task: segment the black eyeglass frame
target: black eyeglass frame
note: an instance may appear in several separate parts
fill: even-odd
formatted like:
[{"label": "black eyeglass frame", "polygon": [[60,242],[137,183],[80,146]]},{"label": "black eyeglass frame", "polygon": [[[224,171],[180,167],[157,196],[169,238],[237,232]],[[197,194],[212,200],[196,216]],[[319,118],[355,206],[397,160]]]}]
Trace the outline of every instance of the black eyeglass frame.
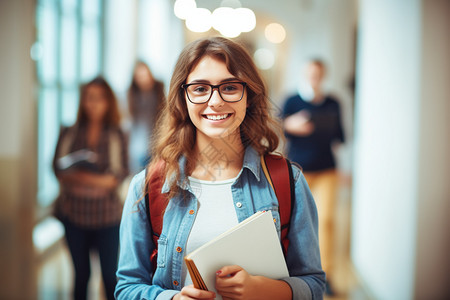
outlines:
[{"label": "black eyeglass frame", "polygon": [[[231,103],[235,103],[241,101],[245,93],[245,90],[247,86],[247,82],[232,81],[230,82],[224,82],[220,84],[216,85],[214,85],[206,83],[198,83],[182,84],[180,88],[184,89],[185,93],[186,94],[189,101],[194,104],[203,104],[208,102],[211,98],[215,88],[218,91],[219,95],[224,102]],[[190,99],[189,94],[187,90],[188,87],[193,85],[207,85],[211,87],[211,92],[209,97],[206,101],[200,102],[194,102]],[[225,100],[221,94],[219,87],[226,84],[231,84],[234,83],[241,84],[243,87],[241,98],[238,100],[233,101]]]}]

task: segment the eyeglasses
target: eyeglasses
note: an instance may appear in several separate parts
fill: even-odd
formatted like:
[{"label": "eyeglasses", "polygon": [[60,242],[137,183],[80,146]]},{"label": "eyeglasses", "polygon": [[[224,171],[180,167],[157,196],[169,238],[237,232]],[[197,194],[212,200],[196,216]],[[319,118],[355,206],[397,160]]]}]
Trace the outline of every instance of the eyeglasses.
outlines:
[{"label": "eyeglasses", "polygon": [[246,84],[245,82],[227,82],[217,85],[213,85],[205,83],[198,83],[184,84],[181,86],[185,91],[189,101],[194,104],[202,104],[207,102],[211,99],[214,89],[217,89],[219,94],[223,101],[231,103],[240,101],[243,97]]}]

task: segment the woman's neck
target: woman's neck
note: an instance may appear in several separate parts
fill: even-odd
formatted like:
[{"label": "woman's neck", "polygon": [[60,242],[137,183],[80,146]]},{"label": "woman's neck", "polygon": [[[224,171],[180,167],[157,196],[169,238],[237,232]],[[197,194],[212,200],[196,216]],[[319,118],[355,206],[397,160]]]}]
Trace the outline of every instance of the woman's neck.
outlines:
[{"label": "woman's neck", "polygon": [[208,180],[212,181],[217,180],[224,180],[236,177],[239,173],[242,167],[245,149],[239,136],[215,139],[207,138],[200,134],[197,137],[195,149],[196,154],[194,157],[193,170],[190,176],[203,180]]}]

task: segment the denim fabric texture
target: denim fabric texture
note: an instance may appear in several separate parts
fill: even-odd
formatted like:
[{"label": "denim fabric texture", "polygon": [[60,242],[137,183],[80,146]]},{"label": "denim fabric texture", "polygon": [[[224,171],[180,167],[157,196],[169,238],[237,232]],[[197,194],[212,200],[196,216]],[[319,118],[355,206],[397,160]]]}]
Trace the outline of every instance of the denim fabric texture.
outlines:
[{"label": "denim fabric texture", "polygon": [[[197,201],[189,185],[184,181],[177,184],[189,192],[187,198],[175,197],[170,200],[164,215],[163,228],[158,244],[158,253],[157,268],[154,275],[151,266],[150,255],[155,246],[153,244],[143,196],[145,177],[145,173],[141,172],[134,177],[130,185],[123,212],[120,233],[120,252],[119,265],[117,273],[118,281],[115,294],[117,299],[171,299],[181,288],[181,270],[185,254],[184,249],[197,212]],[[318,220],[316,207],[312,196],[301,170],[293,165],[296,201],[292,211],[290,228],[288,237],[290,242],[286,257],[290,277],[283,279],[291,286],[293,293],[293,299],[322,299],[325,286],[325,274],[321,267],[317,232]],[[277,199],[265,176],[261,167],[259,154],[249,146],[245,151],[243,166],[236,180],[232,186],[232,195],[239,223],[259,210],[271,210],[275,219],[278,232],[280,235],[280,225]],[[180,164],[182,175],[186,160],[182,158]],[[167,179],[161,191],[166,192],[169,186]],[[189,210],[194,210],[195,214],[190,214]]]}]

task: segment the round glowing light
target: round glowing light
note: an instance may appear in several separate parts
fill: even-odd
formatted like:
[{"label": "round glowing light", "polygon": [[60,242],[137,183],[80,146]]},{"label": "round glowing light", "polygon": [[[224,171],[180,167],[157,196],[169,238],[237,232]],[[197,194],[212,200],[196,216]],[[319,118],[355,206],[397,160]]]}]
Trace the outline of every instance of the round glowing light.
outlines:
[{"label": "round glowing light", "polygon": [[283,26],[277,23],[272,23],[268,25],[267,25],[265,29],[265,36],[267,40],[273,43],[280,43],[284,41],[286,37],[286,32]]},{"label": "round glowing light", "polygon": [[220,7],[216,9],[215,9],[212,14],[212,27],[218,31],[226,30],[230,21],[234,16],[234,9],[229,7]]},{"label": "round glowing light", "polygon": [[236,8],[234,12],[235,14],[237,23],[239,23],[240,29],[243,32],[249,32],[253,30],[256,26],[256,17],[253,11],[247,8]]},{"label": "round glowing light", "polygon": [[263,70],[267,70],[272,68],[275,62],[275,58],[273,53],[269,50],[267,49],[261,48],[257,50],[256,50],[254,54],[254,59],[256,64],[259,68]]},{"label": "round glowing light", "polygon": [[236,17],[235,10],[230,7],[219,7],[213,11],[212,16],[212,27],[226,37],[233,38],[239,36],[241,32],[238,22],[235,22]]},{"label": "round glowing light", "polygon": [[183,20],[186,20],[197,7],[195,0],[176,0],[176,1],[174,5],[174,12],[177,17]]},{"label": "round glowing light", "polygon": [[233,38],[238,37],[241,33],[240,27],[235,25],[237,24],[229,24],[229,26],[219,31],[224,37]]},{"label": "round glowing light", "polygon": [[204,8],[196,8],[188,17],[186,20],[186,26],[190,31],[197,32],[204,32],[208,31],[211,27],[211,13],[208,9]]}]

